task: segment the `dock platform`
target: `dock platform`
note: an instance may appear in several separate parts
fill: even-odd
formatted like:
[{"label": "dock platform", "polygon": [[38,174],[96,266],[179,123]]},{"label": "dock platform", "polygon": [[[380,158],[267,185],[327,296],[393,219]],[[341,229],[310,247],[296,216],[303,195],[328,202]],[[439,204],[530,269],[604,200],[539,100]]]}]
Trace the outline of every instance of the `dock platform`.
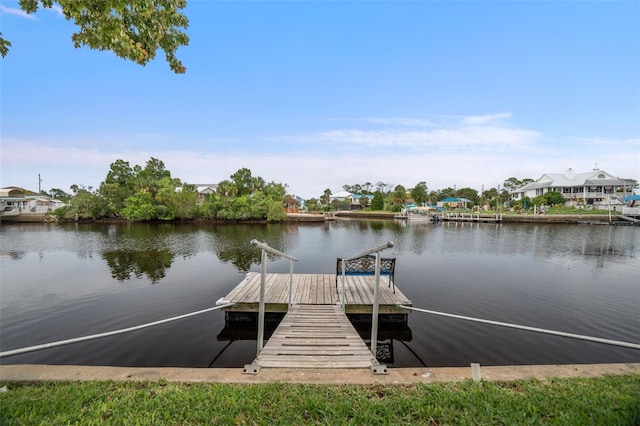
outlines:
[{"label": "dock platform", "polygon": [[[313,305],[335,305],[341,303],[341,276],[336,287],[336,274],[293,274],[292,287],[292,304]],[[345,314],[371,314],[373,310],[375,276],[346,276],[345,281]],[[260,291],[261,275],[255,272],[250,272],[230,293],[223,298],[225,302],[236,303],[233,307],[226,308],[226,312],[258,312]],[[267,273],[265,284],[265,313],[284,313],[288,311],[290,274]],[[388,277],[381,277],[379,291],[379,314],[399,314],[406,315],[408,311],[397,308],[397,304],[412,306],[411,302],[396,285],[394,294],[393,288],[388,286]]]}]

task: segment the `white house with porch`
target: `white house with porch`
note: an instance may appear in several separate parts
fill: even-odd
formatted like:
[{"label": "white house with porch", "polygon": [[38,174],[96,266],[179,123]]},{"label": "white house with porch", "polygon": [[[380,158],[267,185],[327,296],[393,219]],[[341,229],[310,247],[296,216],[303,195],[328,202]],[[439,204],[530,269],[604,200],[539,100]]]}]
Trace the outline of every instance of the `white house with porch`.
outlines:
[{"label": "white house with porch", "polygon": [[532,199],[551,191],[562,193],[566,200],[566,205],[571,205],[580,208],[606,209],[622,205],[624,196],[632,194],[632,183],[614,176],[596,167],[591,172],[577,173],[570,168],[564,173],[545,173],[537,180],[512,191],[510,195],[513,200],[520,200],[527,197]]},{"label": "white house with porch", "polygon": [[[373,195],[368,195],[354,194],[347,191],[341,191],[331,195],[330,198],[330,202],[336,200],[344,207],[348,201],[350,210],[358,210],[364,207],[369,205],[373,199]],[[361,202],[361,198],[366,198],[366,201]]]},{"label": "white house with porch", "polygon": [[52,212],[58,208],[64,207],[66,203],[43,194],[41,194],[18,187],[8,187],[0,188],[0,215],[5,219],[22,215],[35,214],[44,215]]}]

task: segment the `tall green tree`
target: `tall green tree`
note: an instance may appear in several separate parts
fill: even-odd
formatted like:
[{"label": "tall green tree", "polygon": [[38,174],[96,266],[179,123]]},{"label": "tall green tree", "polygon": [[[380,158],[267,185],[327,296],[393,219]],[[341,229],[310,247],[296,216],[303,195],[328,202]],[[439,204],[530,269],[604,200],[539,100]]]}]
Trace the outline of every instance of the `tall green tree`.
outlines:
[{"label": "tall green tree", "polygon": [[119,159],[110,165],[110,169],[105,179],[101,184],[99,188],[100,195],[104,197],[109,207],[110,212],[118,213],[124,206],[124,200],[133,194],[134,176],[134,172],[127,161]]},{"label": "tall green tree", "polygon": [[425,181],[421,181],[410,190],[411,197],[417,205],[421,206],[427,201],[428,195],[428,190],[427,185]]},{"label": "tall green tree", "polygon": [[231,180],[235,186],[237,195],[240,196],[251,194],[254,190],[254,183],[255,181],[250,170],[246,168],[242,168],[231,175]]},{"label": "tall green tree", "polygon": [[535,181],[534,180],[530,178],[519,179],[515,177],[511,177],[507,179],[503,182],[503,187],[510,192],[515,190],[527,184],[528,183]]},{"label": "tall green tree", "polygon": [[473,205],[477,205],[479,202],[478,190],[468,187],[464,187],[466,188],[461,188],[456,190],[456,196],[459,198],[465,198],[471,200],[471,201]]},{"label": "tall green tree", "polygon": [[[180,12],[186,7],[186,0],[54,0],[20,0],[19,4],[22,10],[29,14],[35,13],[39,7],[52,8],[57,3],[68,21],[71,21],[80,28],[71,38],[76,48],[86,46],[98,50],[110,50],[118,56],[144,66],[156,56],[158,50],[164,51],[166,60],[174,73],[184,73],[187,69],[176,56],[177,48],[189,44],[189,38],[183,30],[188,27],[188,18]],[[7,53],[11,44],[0,35],[0,54],[4,57]]]},{"label": "tall green tree", "polygon": [[69,201],[71,197],[71,195],[62,190],[58,188],[51,188],[48,194],[51,198],[59,200],[65,202],[65,203]]},{"label": "tall green tree", "polygon": [[393,191],[390,195],[391,199],[391,203],[395,205],[401,205],[405,203],[407,197],[407,193],[406,188],[402,185],[396,185]]},{"label": "tall green tree", "polygon": [[171,180],[171,172],[165,168],[165,164],[160,160],[152,157],[147,162],[143,170],[138,166],[134,167],[134,171],[136,174],[134,180],[133,188],[135,192],[149,192],[154,199],[162,186],[168,186],[173,185],[175,190],[176,182]]},{"label": "tall green tree", "polygon": [[320,200],[322,204],[326,207],[330,205],[331,200],[330,198],[332,194],[332,191],[328,188],[324,190],[322,195],[320,196]]},{"label": "tall green tree", "polygon": [[380,191],[383,195],[387,193],[390,189],[392,185],[390,183],[386,183],[381,181],[378,181],[376,184],[376,189]]},{"label": "tall green tree", "polygon": [[285,185],[272,181],[264,185],[263,191],[266,196],[276,200],[283,199],[286,194],[286,185]]},{"label": "tall green tree", "polygon": [[382,192],[380,190],[376,190],[373,195],[373,198],[371,204],[371,210],[377,211],[384,210],[384,200]]}]

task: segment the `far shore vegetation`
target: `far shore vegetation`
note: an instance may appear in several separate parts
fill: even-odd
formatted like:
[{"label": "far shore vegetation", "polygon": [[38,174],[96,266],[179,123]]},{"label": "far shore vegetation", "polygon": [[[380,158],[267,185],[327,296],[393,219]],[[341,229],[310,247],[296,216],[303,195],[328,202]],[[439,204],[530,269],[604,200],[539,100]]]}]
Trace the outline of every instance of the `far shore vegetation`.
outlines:
[{"label": "far shore vegetation", "polygon": [[[227,179],[209,186],[216,189],[206,194],[199,193],[196,186],[173,176],[161,160],[151,157],[143,168],[138,165],[132,166],[126,161],[119,159],[112,163],[103,182],[96,188],[75,184],[70,187],[71,193],[55,188],[43,193],[66,203],[65,207],[56,210],[54,214],[61,220],[81,220],[120,219],[130,221],[211,220],[232,221],[258,221],[279,222],[287,218],[284,206],[288,184],[265,180],[252,174],[251,170],[244,168],[238,170]],[[462,206],[444,204],[444,209],[458,212],[533,214],[535,209],[545,205],[547,214],[578,214],[584,212],[574,207],[565,207],[566,198],[560,192],[548,192],[532,199],[526,197],[516,201],[510,199],[510,192],[534,180],[529,178],[521,179],[510,177],[504,181],[502,188],[492,188],[479,192],[472,188],[447,188],[436,190],[429,190],[425,181],[418,182],[412,188],[381,182],[348,185],[343,185],[344,190],[354,195],[354,199],[336,199],[329,188],[317,197],[306,200],[305,212],[317,213],[352,209],[352,201],[356,200],[362,212],[399,212],[408,205],[426,205],[435,206],[438,201],[448,198],[468,199]],[[636,188],[637,181],[629,180]],[[592,209],[589,213],[601,213]]]},{"label": "far shore vegetation", "polygon": [[464,382],[402,385],[327,385],[275,383],[250,385],[242,384],[154,382],[47,382],[36,384],[8,384],[0,396],[0,423],[4,425],[78,424],[149,425],[195,425],[202,424],[265,425],[340,424],[369,425],[381,424],[388,425],[525,425],[549,424],[568,425],[640,425],[640,375],[540,380],[520,380],[509,382]]}]

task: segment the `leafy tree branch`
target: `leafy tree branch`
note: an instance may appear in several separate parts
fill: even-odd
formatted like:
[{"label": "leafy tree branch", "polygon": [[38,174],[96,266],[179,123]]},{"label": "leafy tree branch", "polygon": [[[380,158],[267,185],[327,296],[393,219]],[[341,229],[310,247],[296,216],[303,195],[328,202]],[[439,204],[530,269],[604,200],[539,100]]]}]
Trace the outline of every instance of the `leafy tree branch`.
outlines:
[{"label": "leafy tree branch", "polygon": [[[188,28],[189,20],[180,11],[186,7],[186,0],[58,0],[57,3],[66,19],[73,22],[80,28],[71,38],[76,48],[87,46],[93,49],[111,51],[121,58],[132,61],[143,66],[155,58],[158,50],[164,51],[166,60],[174,73],[184,73],[187,69],[176,56],[176,52],[179,47],[188,45],[190,37],[182,30]],[[51,8],[55,5],[53,0],[19,0],[20,9],[29,14],[35,13],[39,7]],[[0,34],[0,53],[4,58],[12,44]]]}]

